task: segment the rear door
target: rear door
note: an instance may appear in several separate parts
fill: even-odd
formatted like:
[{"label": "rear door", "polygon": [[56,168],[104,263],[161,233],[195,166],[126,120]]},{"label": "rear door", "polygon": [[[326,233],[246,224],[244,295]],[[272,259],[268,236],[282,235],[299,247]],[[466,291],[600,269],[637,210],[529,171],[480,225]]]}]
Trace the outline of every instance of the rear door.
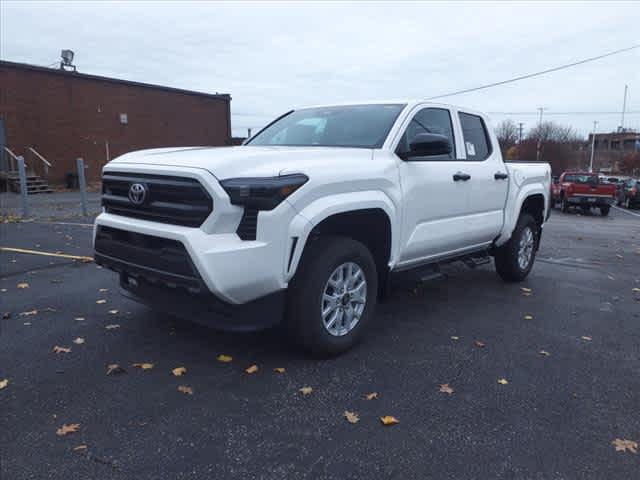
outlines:
[{"label": "rear door", "polygon": [[508,192],[509,180],[497,141],[484,118],[479,114],[458,110],[457,117],[460,127],[464,148],[458,155],[465,160],[460,166],[462,170],[470,176],[467,192],[469,205],[465,221],[467,235],[471,244],[481,244],[493,241],[501,232],[504,220],[504,210]]},{"label": "rear door", "polygon": [[450,109],[421,106],[415,109],[408,117],[403,127],[402,134],[395,148],[396,152],[407,151],[412,138],[421,133],[434,133],[444,135],[450,140],[454,148],[450,154],[444,155],[417,157],[406,160],[399,160],[400,181],[403,193],[402,246],[398,267],[407,266],[467,248],[473,243],[469,234],[468,214],[469,208],[468,200],[469,182],[455,179],[456,175],[463,171],[467,162],[458,159],[457,152],[460,146],[460,142],[455,133],[455,119]]}]

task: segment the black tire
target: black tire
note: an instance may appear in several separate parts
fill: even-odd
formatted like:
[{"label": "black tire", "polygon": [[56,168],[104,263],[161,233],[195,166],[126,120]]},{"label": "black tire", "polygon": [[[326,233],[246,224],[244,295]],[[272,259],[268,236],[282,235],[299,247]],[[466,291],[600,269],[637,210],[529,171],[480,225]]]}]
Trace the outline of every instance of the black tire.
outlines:
[{"label": "black tire", "polygon": [[569,211],[569,203],[565,197],[564,196],[561,200],[561,211],[564,213],[568,213]]},{"label": "black tire", "polygon": [[610,210],[610,206],[606,205],[608,206],[602,206],[599,208],[602,216],[606,216],[609,214]]},{"label": "black tire", "polygon": [[[494,256],[495,267],[498,274],[505,282],[519,282],[525,279],[531,270],[534,264],[539,235],[539,227],[531,215],[524,213],[519,216],[519,219],[511,237],[507,243],[496,249]],[[519,244],[522,237],[527,228],[531,229],[534,239],[534,245],[529,262],[524,269],[521,267],[518,261]]]},{"label": "black tire", "polygon": [[[320,237],[305,248],[301,262],[289,288],[285,324],[294,341],[313,354],[320,356],[333,356],[348,350],[360,341],[374,313],[377,301],[378,279],[375,262],[370,252],[365,245],[352,239],[344,237]],[[351,261],[360,267],[366,280],[366,303],[360,319],[351,331],[341,336],[332,335],[325,327],[321,313],[323,292],[330,276],[339,266]]]}]

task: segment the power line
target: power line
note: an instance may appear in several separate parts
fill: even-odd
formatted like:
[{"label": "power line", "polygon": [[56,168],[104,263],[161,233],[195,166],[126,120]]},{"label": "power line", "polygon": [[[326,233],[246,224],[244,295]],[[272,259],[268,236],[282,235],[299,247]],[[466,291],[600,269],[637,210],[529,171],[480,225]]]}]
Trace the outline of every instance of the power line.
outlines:
[{"label": "power line", "polygon": [[516,77],[506,80],[476,87],[457,91],[449,93],[428,98],[428,100],[432,100],[471,92],[485,89],[510,83],[538,76],[557,71],[597,60],[625,52],[635,49],[640,48],[640,44],[610,52],[597,56],[566,64],[541,71]]},{"label": "power line", "polygon": [[[622,113],[619,111],[586,111],[564,112],[553,112],[545,110],[544,115],[611,115],[619,115]],[[496,115],[539,115],[539,112],[529,111],[515,111],[513,112],[488,112],[489,114]],[[631,114],[640,114],[640,111],[626,111],[624,115]]]}]

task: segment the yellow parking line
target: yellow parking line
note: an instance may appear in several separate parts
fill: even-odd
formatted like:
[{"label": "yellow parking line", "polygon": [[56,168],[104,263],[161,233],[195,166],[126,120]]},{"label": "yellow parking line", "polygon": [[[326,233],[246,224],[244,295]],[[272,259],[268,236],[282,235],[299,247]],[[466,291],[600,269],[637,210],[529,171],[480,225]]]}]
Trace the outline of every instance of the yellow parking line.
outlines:
[{"label": "yellow parking line", "polygon": [[92,262],[94,258],[90,257],[50,252],[48,252],[7,247],[0,247],[0,251],[7,252],[19,253],[37,255],[65,258],[87,262]]}]

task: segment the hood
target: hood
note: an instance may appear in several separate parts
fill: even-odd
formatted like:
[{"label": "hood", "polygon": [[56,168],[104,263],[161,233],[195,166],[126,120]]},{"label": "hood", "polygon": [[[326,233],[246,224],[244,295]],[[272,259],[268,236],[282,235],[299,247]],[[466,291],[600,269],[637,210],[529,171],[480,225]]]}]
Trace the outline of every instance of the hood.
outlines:
[{"label": "hood", "polygon": [[237,177],[257,177],[276,176],[290,173],[305,172],[311,170],[344,167],[354,161],[360,162],[372,159],[372,149],[327,147],[237,146],[239,147],[203,147],[167,148],[138,151],[125,154],[110,162],[110,166],[121,164],[140,164],[199,168],[207,170],[220,180]]}]

